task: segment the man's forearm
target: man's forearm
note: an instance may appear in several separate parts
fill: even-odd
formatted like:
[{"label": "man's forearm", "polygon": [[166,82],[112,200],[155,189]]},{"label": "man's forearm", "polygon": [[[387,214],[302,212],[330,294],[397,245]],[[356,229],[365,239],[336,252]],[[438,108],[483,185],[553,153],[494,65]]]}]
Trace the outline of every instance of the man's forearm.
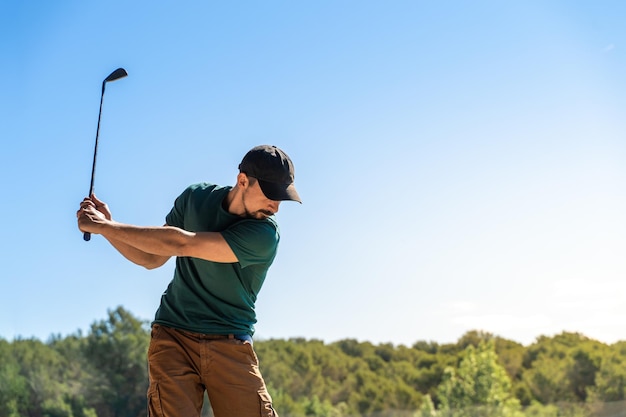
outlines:
[{"label": "man's forearm", "polygon": [[[143,227],[120,223],[106,219],[102,213],[88,205],[77,212],[79,229],[84,232],[100,234],[113,244],[123,255],[132,261],[144,266],[151,265],[161,266],[170,256],[193,257],[213,262],[226,263],[233,263],[238,262],[238,258],[224,237],[220,232],[189,232],[174,226],[150,227]],[[147,257],[146,254],[155,255],[156,258]]]},{"label": "man's forearm", "polygon": [[123,256],[130,261],[140,266],[142,266],[148,269],[153,269],[162,266],[170,258],[167,256],[162,256],[148,253],[140,250],[128,244],[118,240],[104,236],[115,249]]},{"label": "man's forearm", "polygon": [[[121,246],[122,250],[126,251],[128,246],[144,253],[164,257],[178,256],[182,254],[182,249],[188,241],[194,234],[181,229],[168,226],[160,227],[143,227],[119,223],[114,221],[110,221],[102,226],[100,233],[115,246],[116,244]],[[140,253],[130,250],[128,255],[143,257]],[[124,256],[127,255],[121,251]]]}]

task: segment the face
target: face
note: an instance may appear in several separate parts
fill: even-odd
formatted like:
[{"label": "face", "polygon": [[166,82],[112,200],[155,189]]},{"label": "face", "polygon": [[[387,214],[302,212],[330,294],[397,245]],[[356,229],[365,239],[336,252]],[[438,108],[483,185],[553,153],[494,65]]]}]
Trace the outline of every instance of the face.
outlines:
[{"label": "face", "polygon": [[243,206],[245,210],[246,217],[257,219],[264,219],[278,212],[280,203],[281,202],[268,199],[263,193],[258,182],[252,180],[253,184],[248,183],[248,186],[243,191],[242,198]]}]

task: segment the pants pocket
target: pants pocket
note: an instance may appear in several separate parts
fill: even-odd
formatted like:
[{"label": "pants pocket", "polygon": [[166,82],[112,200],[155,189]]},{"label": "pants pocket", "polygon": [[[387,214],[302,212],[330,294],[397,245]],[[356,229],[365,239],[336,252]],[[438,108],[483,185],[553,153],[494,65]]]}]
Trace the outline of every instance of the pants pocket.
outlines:
[{"label": "pants pocket", "polygon": [[161,333],[161,326],[157,324],[153,324],[151,328],[150,341],[148,349],[148,356],[150,356],[150,354],[154,353],[155,347],[155,343],[158,338],[160,333]]},{"label": "pants pocket", "polygon": [[265,417],[278,417],[278,415],[274,409],[272,403],[271,396],[266,392],[259,392],[260,406],[260,416]]},{"label": "pants pocket", "polygon": [[147,393],[148,413],[148,417],[164,417],[164,415],[160,397],[159,388],[158,384],[155,383],[150,385]]}]

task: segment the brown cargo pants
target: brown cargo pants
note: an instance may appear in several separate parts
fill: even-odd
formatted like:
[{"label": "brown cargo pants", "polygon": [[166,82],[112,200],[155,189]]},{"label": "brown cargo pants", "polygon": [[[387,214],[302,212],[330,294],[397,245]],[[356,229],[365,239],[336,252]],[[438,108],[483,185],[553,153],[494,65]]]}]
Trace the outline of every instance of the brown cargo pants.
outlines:
[{"label": "brown cargo pants", "polygon": [[278,417],[273,409],[270,396],[258,367],[258,359],[250,342],[240,340],[231,335],[206,335],[188,332],[154,324],[152,327],[151,340],[148,352],[149,377],[148,400],[148,413],[150,417],[200,417],[205,389],[208,395],[215,417]]}]

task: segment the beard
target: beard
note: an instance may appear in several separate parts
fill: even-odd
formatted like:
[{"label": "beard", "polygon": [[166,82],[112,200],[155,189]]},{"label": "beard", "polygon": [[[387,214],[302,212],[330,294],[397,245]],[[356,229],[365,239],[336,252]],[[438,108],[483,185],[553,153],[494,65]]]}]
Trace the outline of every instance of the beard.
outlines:
[{"label": "beard", "polygon": [[274,214],[266,210],[249,211],[246,207],[245,211],[246,213],[246,217],[249,218],[260,220],[266,219],[267,218]]},{"label": "beard", "polygon": [[242,202],[244,209],[245,213],[245,217],[253,219],[262,220],[267,218],[274,214],[273,212],[266,210],[262,209],[254,211],[249,210],[249,209],[246,203],[245,194],[242,197]]}]

